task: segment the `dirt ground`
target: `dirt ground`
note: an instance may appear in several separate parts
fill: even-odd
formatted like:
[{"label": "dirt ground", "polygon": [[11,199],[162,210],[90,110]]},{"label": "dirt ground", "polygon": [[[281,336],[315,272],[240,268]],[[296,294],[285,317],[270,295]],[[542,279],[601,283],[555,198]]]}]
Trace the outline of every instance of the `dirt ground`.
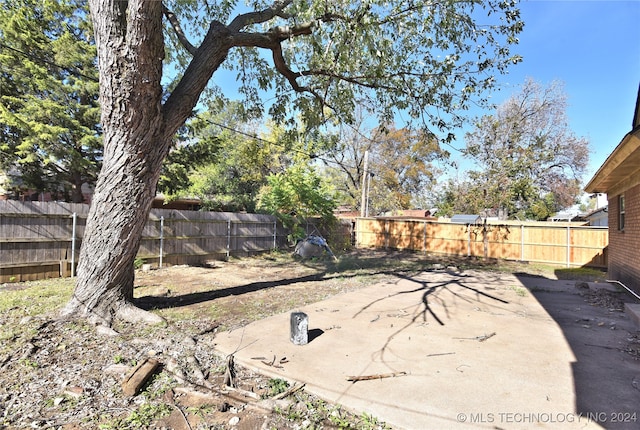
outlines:
[{"label": "dirt ground", "polygon": [[[352,291],[402,274],[408,275],[438,267],[477,268],[510,272],[519,272],[556,279],[560,276],[576,276],[575,274],[563,275],[562,270],[555,271],[549,267],[489,260],[426,256],[413,253],[357,250],[341,256],[338,262],[328,258],[303,261],[294,259],[288,254],[271,254],[228,261],[211,261],[200,267],[176,266],[166,269],[137,272],[135,295],[139,299],[137,304],[143,308],[156,310],[166,318],[179,318],[185,314],[199,318],[206,317],[217,320],[223,329],[231,329],[276,313],[288,311],[300,306],[319,301],[336,294]],[[592,280],[594,276],[591,272],[584,280]],[[596,274],[600,279],[604,279],[604,274]]]},{"label": "dirt ground", "polygon": [[[215,429],[386,428],[377,418],[349,413],[337,405],[330,405],[300,390],[285,396],[288,384],[230,364],[216,350],[216,334],[224,330],[232,330],[274,314],[290,311],[344,292],[353,291],[401,274],[412,274],[435,268],[453,266],[462,269],[470,267],[554,277],[559,273],[535,266],[462,259],[446,259],[394,252],[357,251],[333,260],[296,261],[289,254],[273,254],[227,261],[213,261],[201,267],[178,266],[136,272],[135,304],[163,316],[168,323],[163,327],[146,327],[118,324],[114,327],[121,336],[102,335],[82,321],[59,321],[56,310],[40,313],[27,304],[13,307],[0,314],[0,418],[0,429],[29,428],[136,428]],[[120,385],[134,367],[148,359],[157,360],[159,366],[137,396],[125,396]],[[33,299],[49,299],[38,295],[43,282],[0,285],[0,291],[23,290]],[[612,298],[593,296],[593,305],[610,306]],[[70,294],[72,281],[62,280],[59,288]]]}]

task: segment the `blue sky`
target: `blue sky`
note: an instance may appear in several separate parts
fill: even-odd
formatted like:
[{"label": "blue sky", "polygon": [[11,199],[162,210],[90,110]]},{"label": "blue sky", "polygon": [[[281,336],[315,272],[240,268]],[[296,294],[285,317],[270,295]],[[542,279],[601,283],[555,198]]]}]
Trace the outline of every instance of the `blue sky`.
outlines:
[{"label": "blue sky", "polygon": [[[583,179],[586,184],[631,128],[640,79],[640,35],[637,29],[640,23],[640,0],[521,0],[520,7],[525,26],[519,38],[521,42],[511,50],[523,56],[523,62],[511,68],[508,74],[497,77],[501,90],[493,94],[492,99],[497,105],[518,92],[527,77],[546,86],[554,80],[562,81],[567,98],[569,126],[576,136],[589,138],[591,151],[589,167]],[[220,69],[213,78],[224,87],[236,76]],[[462,170],[468,167],[468,162],[458,160]],[[461,137],[455,146],[460,147],[465,144]],[[457,132],[460,137],[465,133]]]},{"label": "blue sky", "polygon": [[576,135],[588,138],[592,152],[585,182],[589,180],[632,127],[632,122],[640,80],[640,0],[623,1],[603,0],[596,1],[576,0],[569,1],[547,0],[525,0],[520,4],[521,16],[525,23],[519,45],[513,49],[524,57],[523,62],[512,68],[509,74],[499,78],[502,88],[492,99],[498,103],[517,92],[528,76],[545,85],[554,80],[563,82],[568,101],[569,126]]}]

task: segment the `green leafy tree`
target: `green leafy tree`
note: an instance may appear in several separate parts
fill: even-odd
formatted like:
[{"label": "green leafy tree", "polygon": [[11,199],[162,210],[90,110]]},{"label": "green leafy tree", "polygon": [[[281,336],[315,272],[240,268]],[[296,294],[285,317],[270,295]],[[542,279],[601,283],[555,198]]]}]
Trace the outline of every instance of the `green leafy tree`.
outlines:
[{"label": "green leafy tree", "polygon": [[173,149],[168,155],[163,164],[162,173],[158,185],[158,191],[167,195],[169,201],[186,194],[182,191],[187,191],[194,185],[191,176],[197,169],[217,162],[221,143],[218,138],[212,137],[211,138],[198,140],[187,144],[183,144]]},{"label": "green leafy tree", "polygon": [[303,124],[299,124],[292,132],[272,123],[270,129],[261,143],[269,142],[274,149],[272,153],[272,161],[266,180],[257,197],[257,209],[261,211],[271,213],[279,217],[285,226],[291,228],[294,239],[305,235],[300,231],[300,224],[311,217],[319,217],[327,227],[335,221],[333,213],[336,206],[334,190],[319,172],[315,160],[319,154],[334,150],[334,140],[314,130],[305,129]]},{"label": "green leafy tree", "polygon": [[468,172],[469,183],[464,186],[468,193],[458,194],[458,208],[467,213],[479,213],[489,210],[495,212],[506,212],[510,218],[544,219],[561,209],[574,205],[581,194],[580,180],[588,164],[589,144],[586,138],[575,136],[567,124],[566,111],[566,97],[560,83],[554,81],[546,88],[532,80],[527,80],[521,91],[499,106],[495,114],[481,117],[473,130],[466,135],[467,143],[465,153],[477,163],[479,169]]},{"label": "green leafy tree", "polygon": [[475,203],[474,194],[467,188],[471,183],[457,181],[453,179],[449,179],[437,192],[437,212],[438,216],[450,217],[456,214],[462,214],[467,213],[472,214],[476,214],[480,213]]},{"label": "green leafy tree", "polygon": [[240,211],[254,212],[259,189],[266,183],[265,177],[271,172],[279,151],[277,146],[259,136],[256,131],[259,127],[257,119],[253,118],[253,113],[247,111],[239,101],[226,103],[222,109],[217,109],[212,105],[204,112],[189,122],[189,126],[193,128],[192,139],[196,141],[217,139],[220,143],[215,160],[192,171],[190,176],[191,185],[183,191],[188,194],[199,197],[203,202],[203,206],[209,210]]},{"label": "green leafy tree", "polygon": [[226,105],[225,110],[215,115],[210,109],[189,121],[184,139],[188,143],[169,154],[168,161],[184,152],[191,153],[197,148],[203,148],[211,141],[216,142],[216,147],[211,146],[208,152],[180,162],[165,164],[158,188],[162,193],[167,193],[174,198],[182,196],[197,197],[201,199],[203,207],[209,210],[255,212],[258,201],[258,193],[263,186],[267,185],[269,175],[280,173],[296,162],[310,163],[316,152],[324,151],[332,144],[317,133],[305,133],[301,126],[294,132],[289,132],[273,123],[269,123],[262,133],[256,133],[258,126],[255,121],[247,120],[247,113],[239,102],[233,102]]},{"label": "green leafy tree", "polygon": [[[460,113],[474,102],[482,102],[495,81],[494,76],[521,59],[509,50],[523,26],[515,0],[421,2],[276,0],[251,2],[251,10],[241,9],[237,1],[197,1],[89,0],[98,57],[104,150],[103,166],[97,182],[80,256],[75,293],[62,314],[85,316],[109,326],[115,317],[135,321],[159,321],[159,317],[133,306],[133,263],[161,171],[162,162],[169,152],[174,134],[188,119],[213,76],[222,66],[237,70],[239,90],[248,111],[268,110],[276,121],[296,125],[300,119],[310,127],[322,125],[326,119],[351,121],[356,99],[369,99],[382,123],[390,123],[399,110],[447,140],[452,140],[451,129],[461,123]],[[163,66],[166,52],[179,61],[178,78],[164,87]],[[165,41],[180,43],[177,49],[165,49]],[[274,95],[265,107],[262,90]],[[221,94],[229,88],[216,88],[212,94]],[[189,37],[182,28],[189,22]],[[168,26],[165,39],[163,16]],[[191,39],[200,37],[195,45]]]},{"label": "green leafy tree", "polygon": [[335,219],[333,212],[336,207],[335,192],[332,188],[320,175],[314,167],[298,163],[288,168],[284,171],[269,175],[267,179],[267,185],[261,189],[258,206],[259,210],[276,215],[287,229],[291,229],[290,240],[294,241],[307,235],[302,226],[306,220],[317,217],[321,219],[321,224],[325,226],[331,226]]},{"label": "green leafy tree", "polygon": [[86,1],[78,0],[15,0],[0,2],[0,131],[0,169],[15,176],[13,182],[8,188],[51,192],[59,198],[76,202],[83,202],[82,184],[94,184],[99,170],[102,153],[100,134],[98,96],[98,75],[95,66],[96,51]]}]

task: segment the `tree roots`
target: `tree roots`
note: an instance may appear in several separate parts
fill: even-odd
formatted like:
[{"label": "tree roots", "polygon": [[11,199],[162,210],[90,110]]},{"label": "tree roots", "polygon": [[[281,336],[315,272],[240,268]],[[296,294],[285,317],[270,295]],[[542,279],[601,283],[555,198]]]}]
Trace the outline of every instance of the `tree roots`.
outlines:
[{"label": "tree roots", "polygon": [[153,325],[166,323],[165,319],[158,315],[137,307],[131,303],[123,299],[119,300],[112,304],[106,309],[99,307],[90,309],[77,300],[72,298],[62,310],[60,315],[62,319],[86,318],[89,322],[97,327],[97,333],[105,335],[119,335],[112,327],[115,320],[119,320],[127,323]]}]

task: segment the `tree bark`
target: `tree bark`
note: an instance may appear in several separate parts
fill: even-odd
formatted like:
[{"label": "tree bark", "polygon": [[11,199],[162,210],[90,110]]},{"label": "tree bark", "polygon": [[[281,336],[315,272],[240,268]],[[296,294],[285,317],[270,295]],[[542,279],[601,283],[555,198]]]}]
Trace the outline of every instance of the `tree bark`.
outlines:
[{"label": "tree bark", "polygon": [[162,163],[169,150],[174,133],[190,114],[204,88],[214,72],[225,59],[231,44],[226,27],[218,23],[214,23],[180,83],[163,106],[161,81],[164,50],[162,27],[163,6],[160,1],[131,0],[127,2],[116,0],[89,0],[98,54],[98,64],[100,76],[100,98],[104,148],[103,163],[97,182],[89,213],[79,259],[78,276],[73,296],[62,312],[63,316],[87,317],[96,324],[111,326],[115,317],[129,321],[154,323],[163,320],[158,316],[133,306],[134,263],[160,174]]},{"label": "tree bark", "polygon": [[111,325],[113,316],[126,309],[125,303],[133,298],[134,261],[139,248],[140,240],[154,194],[162,159],[161,154],[168,145],[167,139],[145,130],[152,130],[159,125],[149,119],[149,126],[139,127],[136,132],[127,135],[116,133],[105,140],[105,147],[114,146],[120,149],[118,157],[105,157],[104,164],[95,192],[90,210],[79,260],[78,277],[73,297],[66,309],[67,313],[76,312],[97,317],[99,323]]},{"label": "tree bark", "polygon": [[82,192],[82,187],[84,180],[81,173],[77,171],[71,172],[71,201],[74,203],[82,203],[84,200],[84,196]]},{"label": "tree bark", "polygon": [[[161,80],[163,52],[162,27],[162,6],[160,2],[129,1],[127,10],[123,10],[126,2],[102,2],[95,0],[90,3],[98,53],[104,148],[103,164],[96,186],[81,249],[76,287],[72,298],[65,308],[63,314],[77,314],[90,317],[98,323],[110,325],[114,316],[132,315],[129,301],[133,298],[134,262],[139,246],[142,230],[147,219],[163,159],[169,147],[170,139],[164,132],[161,110]],[[159,319],[146,315],[153,321]]]}]

